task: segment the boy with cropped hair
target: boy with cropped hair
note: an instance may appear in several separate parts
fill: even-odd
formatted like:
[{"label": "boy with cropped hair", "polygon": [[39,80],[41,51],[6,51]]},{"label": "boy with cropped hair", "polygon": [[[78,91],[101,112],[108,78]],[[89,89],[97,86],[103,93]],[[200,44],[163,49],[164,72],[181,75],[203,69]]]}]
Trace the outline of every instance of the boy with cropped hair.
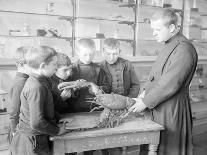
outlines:
[{"label": "boy with cropped hair", "polygon": [[78,60],[74,65],[75,66],[74,71],[73,80],[83,79],[87,81],[87,82],[91,82],[91,84],[89,88],[83,88],[78,91],[78,95],[77,99],[73,104],[74,112],[88,112],[93,108],[92,105],[88,101],[89,98],[93,98],[95,94],[100,93],[102,90],[106,93],[108,93],[110,89],[106,74],[102,68],[97,64],[93,62],[92,61],[94,57],[95,51],[96,49],[94,41],[90,39],[82,38],[84,39],[80,39],[77,43],[76,53],[77,53],[79,59]]},{"label": "boy with cropped hair", "polygon": [[20,99],[20,95],[24,86],[25,83],[29,76],[28,73],[28,69],[26,66],[26,62],[25,58],[26,54],[31,47],[27,46],[22,46],[18,48],[17,48],[14,54],[14,59],[17,67],[17,71],[15,77],[14,76],[14,81],[9,93],[10,94],[11,102],[11,111],[9,112],[10,118],[10,132],[11,132],[10,136],[10,140],[11,142],[12,135],[15,133],[17,124],[19,123],[20,106],[21,104]]},{"label": "boy with cropped hair", "polygon": [[[87,99],[95,97],[95,94],[102,93],[102,91],[106,92],[107,93],[109,92],[110,88],[106,74],[102,68],[97,64],[91,61],[93,60],[96,48],[93,40],[85,38],[82,39],[80,39],[77,43],[76,52],[78,56],[78,61],[73,65],[75,66],[74,71],[73,80],[83,79],[87,81],[87,82],[91,82],[91,85],[87,88],[81,88],[81,89],[77,91],[77,97],[74,103],[73,104],[73,108],[74,112],[88,112],[93,108],[90,102],[89,103]],[[93,155],[93,151],[86,151],[85,150],[84,155]]]},{"label": "boy with cropped hair", "polygon": [[[103,54],[104,60],[101,64],[102,67],[107,74],[108,80],[109,78],[110,88],[111,88],[110,93],[112,93],[130,97],[135,99],[138,95],[140,87],[139,81],[137,76],[133,68],[131,63],[127,60],[124,59],[120,57],[120,45],[119,41],[113,38],[109,38],[104,40],[103,45]],[[106,149],[102,150],[102,154],[105,155],[117,155],[121,154],[121,152],[119,148],[113,148],[111,149]]]},{"label": "boy with cropped hair", "polygon": [[71,112],[70,104],[71,100],[70,98],[74,97],[74,93],[73,89],[65,89],[62,91],[61,92],[58,88],[58,85],[62,82],[66,82],[70,81],[70,76],[72,76],[72,70],[73,66],[72,66],[70,58],[65,54],[63,53],[57,53],[57,70],[53,76],[51,77],[52,85],[52,90],[54,102],[55,110],[59,114],[61,114]]},{"label": "boy with cropped hair", "polygon": [[17,155],[41,155],[39,154],[50,155],[49,141],[48,137],[51,136],[58,135],[62,134],[66,132],[65,126],[57,127],[54,112],[54,106],[52,94],[51,89],[51,82],[49,78],[56,72],[57,64],[57,54],[55,50],[49,47],[45,46],[41,46],[36,48],[31,48],[26,55],[26,62],[30,69],[30,75],[25,84],[21,94],[21,99],[20,116],[19,123],[17,127],[17,130],[12,140],[10,149],[12,154]]},{"label": "boy with cropped hair", "polygon": [[124,59],[120,57],[120,52],[121,52],[120,48],[120,44],[118,40],[111,38],[107,38],[109,39],[105,39],[103,43],[103,51],[104,61],[102,62],[102,66],[107,74],[107,76],[108,76],[111,88],[111,92],[125,96],[132,97],[130,98],[135,98],[137,97],[139,92],[140,86],[138,78],[130,61]]}]

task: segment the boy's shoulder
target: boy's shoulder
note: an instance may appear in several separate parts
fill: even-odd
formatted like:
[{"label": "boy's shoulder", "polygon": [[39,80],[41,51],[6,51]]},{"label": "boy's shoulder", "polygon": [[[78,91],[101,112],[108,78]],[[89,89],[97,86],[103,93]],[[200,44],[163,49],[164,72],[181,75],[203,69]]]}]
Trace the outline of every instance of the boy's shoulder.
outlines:
[{"label": "boy's shoulder", "polygon": [[15,75],[14,80],[24,79],[28,79],[29,77],[30,76],[25,73],[19,72],[18,71]]},{"label": "boy's shoulder", "polygon": [[130,63],[130,61],[121,57],[119,57],[118,60],[119,62],[124,63]]},{"label": "boy's shoulder", "polygon": [[26,73],[17,72],[14,78],[13,84],[12,87],[18,87],[20,84],[20,86],[25,84],[26,81],[29,77],[29,75],[25,74]]},{"label": "boy's shoulder", "polygon": [[51,85],[50,81],[51,82],[48,78],[47,80],[45,76],[45,78],[38,78],[34,76],[29,76],[29,77],[26,82],[24,88],[24,90],[29,90],[27,91],[32,90],[30,91],[35,90],[36,90],[44,88],[46,88],[50,89]]},{"label": "boy's shoulder", "polygon": [[101,67],[101,63],[99,62],[92,62],[91,64],[92,66],[100,68]]},{"label": "boy's shoulder", "polygon": [[[123,66],[128,66],[132,63],[128,60],[120,57],[117,59],[118,64],[125,65]],[[100,62],[100,66],[103,67],[105,67],[107,63],[106,64],[106,60],[102,60],[104,61]]]}]

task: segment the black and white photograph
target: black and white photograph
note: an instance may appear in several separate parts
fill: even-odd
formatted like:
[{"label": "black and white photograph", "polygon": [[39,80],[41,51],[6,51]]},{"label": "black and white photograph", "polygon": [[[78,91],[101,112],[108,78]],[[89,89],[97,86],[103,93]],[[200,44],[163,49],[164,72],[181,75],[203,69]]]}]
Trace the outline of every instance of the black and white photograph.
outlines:
[{"label": "black and white photograph", "polygon": [[0,155],[206,155],[207,149],[207,0],[0,0]]}]

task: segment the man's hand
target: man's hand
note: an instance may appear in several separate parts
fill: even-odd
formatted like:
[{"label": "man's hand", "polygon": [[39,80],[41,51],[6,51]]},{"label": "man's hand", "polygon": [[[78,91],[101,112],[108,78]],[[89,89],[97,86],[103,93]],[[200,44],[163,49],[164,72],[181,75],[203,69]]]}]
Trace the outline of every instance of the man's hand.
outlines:
[{"label": "man's hand", "polygon": [[59,126],[59,130],[58,135],[61,135],[68,132],[68,130],[66,130],[66,124],[61,124],[61,126]]},{"label": "man's hand", "polygon": [[139,94],[138,98],[144,98],[145,94],[145,90],[143,90],[141,94]]},{"label": "man's hand", "polygon": [[133,106],[129,108],[129,111],[136,112],[141,112],[147,107],[143,102],[141,98],[131,98],[134,99],[136,102]]},{"label": "man's hand", "polygon": [[63,123],[64,124],[72,122],[74,120],[71,118],[61,118],[59,121],[59,123]]},{"label": "man's hand", "polygon": [[72,94],[71,89],[64,89],[61,94],[62,95],[60,95],[63,101],[64,101],[72,96]]}]

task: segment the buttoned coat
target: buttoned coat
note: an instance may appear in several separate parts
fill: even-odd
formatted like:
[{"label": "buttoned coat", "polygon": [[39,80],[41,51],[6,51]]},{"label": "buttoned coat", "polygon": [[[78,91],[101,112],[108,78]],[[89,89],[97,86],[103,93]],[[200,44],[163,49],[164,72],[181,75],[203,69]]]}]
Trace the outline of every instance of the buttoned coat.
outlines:
[{"label": "buttoned coat", "polygon": [[[116,63],[118,65],[122,67],[119,67],[123,69],[123,80],[124,94],[121,95],[126,96],[134,98],[138,96],[140,88],[140,85],[139,80],[130,61],[124,59],[120,57],[119,57]],[[104,61],[100,63],[102,67],[106,73],[109,80],[109,83],[112,88],[113,75],[114,77],[115,75],[115,73],[111,73],[108,68],[107,66],[107,62],[105,61]],[[112,92],[112,90],[109,91]]]},{"label": "buttoned coat", "polygon": [[161,131],[160,142],[159,148],[158,155],[192,155],[193,146],[192,145],[192,121],[191,108],[189,96],[189,86],[195,71],[197,64],[197,54],[195,49],[191,43],[180,33],[178,33],[165,43],[164,49],[160,52],[156,61],[152,67],[148,80],[145,87],[146,91],[146,94],[143,101],[147,106],[150,111],[151,116],[152,120],[164,126],[165,130]]}]

